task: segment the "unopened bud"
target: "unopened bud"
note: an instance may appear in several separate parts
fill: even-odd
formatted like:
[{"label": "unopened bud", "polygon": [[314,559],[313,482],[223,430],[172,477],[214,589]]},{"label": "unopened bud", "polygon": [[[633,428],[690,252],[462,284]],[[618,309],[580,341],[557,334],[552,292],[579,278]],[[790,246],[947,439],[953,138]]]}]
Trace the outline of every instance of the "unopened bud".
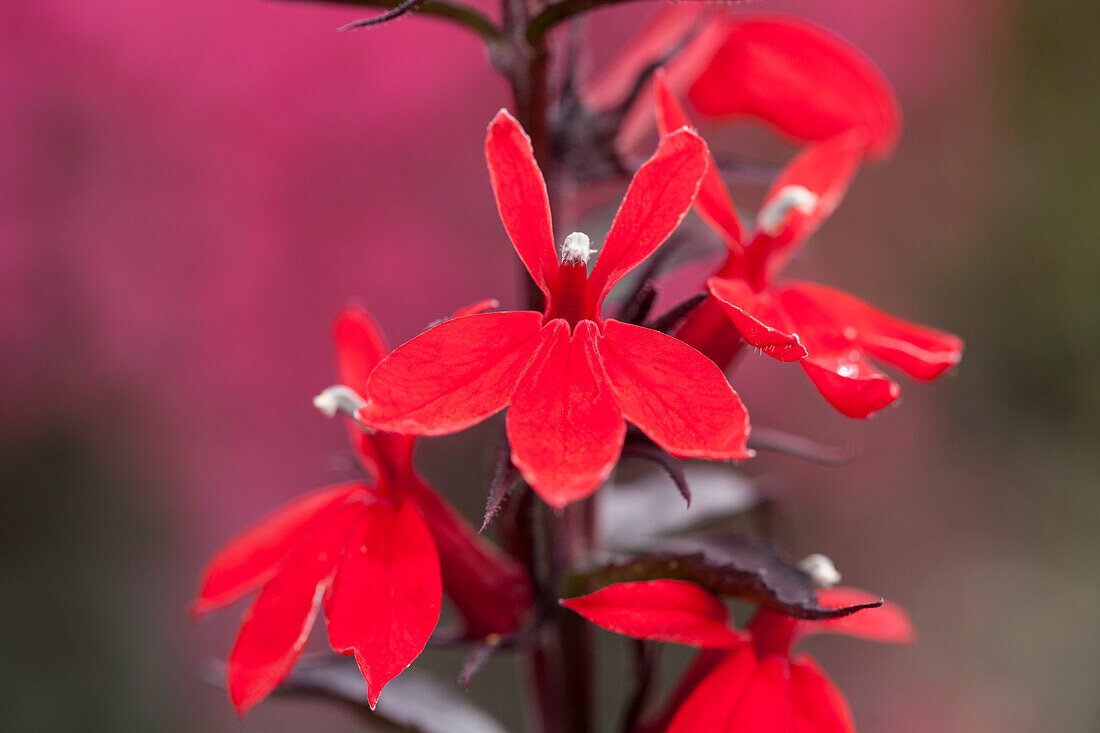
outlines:
[{"label": "unopened bud", "polygon": [[812,214],[818,203],[820,197],[803,186],[797,185],[790,185],[782,188],[760,211],[757,217],[757,228],[769,236],[774,236],[780,233],[785,225],[792,211],[796,210],[805,215]]}]

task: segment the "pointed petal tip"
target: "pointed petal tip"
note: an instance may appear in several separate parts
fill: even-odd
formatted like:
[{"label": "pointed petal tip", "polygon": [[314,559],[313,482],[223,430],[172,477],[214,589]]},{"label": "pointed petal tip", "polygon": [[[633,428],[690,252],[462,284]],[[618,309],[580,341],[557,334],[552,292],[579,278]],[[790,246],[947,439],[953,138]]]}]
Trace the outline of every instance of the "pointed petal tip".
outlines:
[{"label": "pointed petal tip", "polygon": [[490,127],[494,126],[503,121],[509,120],[512,121],[516,121],[516,118],[505,107],[501,107],[490,122]]},{"label": "pointed petal tip", "polygon": [[365,682],[367,689],[368,704],[371,710],[374,711],[382,690],[386,684],[376,685],[371,673],[370,666],[361,652],[355,649],[339,651],[340,653],[351,656],[355,659],[361,675]]},{"label": "pointed petal tip", "polygon": [[227,684],[230,700],[239,721],[243,721],[247,713],[257,704],[262,700],[262,697],[257,698],[254,694],[250,695],[247,690],[236,689],[231,679],[227,679]]}]

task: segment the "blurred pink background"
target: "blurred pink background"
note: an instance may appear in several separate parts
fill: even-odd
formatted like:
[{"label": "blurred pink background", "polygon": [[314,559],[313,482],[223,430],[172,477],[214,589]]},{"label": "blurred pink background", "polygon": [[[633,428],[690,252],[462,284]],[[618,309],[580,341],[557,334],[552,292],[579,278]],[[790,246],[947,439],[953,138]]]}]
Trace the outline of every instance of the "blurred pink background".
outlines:
[{"label": "blurred pink background", "polygon": [[[272,700],[238,724],[224,695],[197,680],[198,664],[228,651],[238,614],[228,611],[197,627],[184,612],[204,558],[225,538],[281,501],[342,476],[342,430],[315,413],[309,398],[333,379],[327,325],[340,304],[353,297],[369,307],[395,344],[460,306],[487,296],[517,303],[514,258],[495,214],[481,153],[484,125],[509,100],[475,36],[430,19],[411,17],[368,32],[336,34],[334,28],[374,12],[304,3],[215,0],[7,0],[0,9],[0,423],[4,485],[3,599],[3,728],[14,730],[354,730],[354,720],[317,704]],[[751,357],[733,377],[756,422],[836,442],[861,440],[863,456],[849,468],[825,469],[769,455],[745,469],[789,488],[781,534],[792,555],[827,552],[850,581],[898,599],[912,611],[922,638],[913,649],[887,649],[825,639],[812,647],[853,702],[861,731],[1090,731],[1100,724],[1096,699],[1100,597],[1095,576],[1097,501],[1095,439],[1100,392],[1092,369],[1097,340],[1096,273],[1094,212],[1079,202],[1100,191],[1095,168],[1080,166],[1098,144],[1074,152],[1067,141],[1084,138],[1095,103],[1096,50],[1072,18],[1091,11],[1060,1],[1046,14],[1005,0],[892,4],[860,0],[823,9],[808,1],[754,3],[748,11],[799,13],[850,39],[880,64],[900,94],[907,125],[894,160],[862,171],[847,200],[798,262],[798,275],[841,286],[897,313],[961,333],[970,348],[957,377],[936,386],[903,384],[904,404],[863,425],[835,416],[794,370]],[[426,472],[473,517],[481,504],[482,449],[476,433],[428,442],[422,454]],[[604,59],[650,9],[634,4],[596,15]],[[493,687],[512,670],[502,659],[471,690],[516,730],[517,718]],[[440,669],[456,675],[460,656],[444,657]]]}]

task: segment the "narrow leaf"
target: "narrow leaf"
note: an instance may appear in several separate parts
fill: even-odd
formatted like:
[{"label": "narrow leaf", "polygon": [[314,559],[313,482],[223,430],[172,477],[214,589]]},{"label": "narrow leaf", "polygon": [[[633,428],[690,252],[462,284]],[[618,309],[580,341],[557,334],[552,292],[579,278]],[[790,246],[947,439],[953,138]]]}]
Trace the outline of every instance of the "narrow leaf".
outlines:
[{"label": "narrow leaf", "polygon": [[485,663],[502,645],[503,638],[499,635],[493,635],[475,646],[468,656],[459,675],[459,681],[465,690],[469,690],[470,681],[475,674],[480,671]]},{"label": "narrow leaf", "polygon": [[749,448],[774,451],[801,458],[807,461],[827,466],[842,466],[850,463],[859,455],[860,447],[858,443],[850,442],[842,446],[827,446],[806,437],[767,427],[754,426],[748,442]]},{"label": "narrow leaf", "polygon": [[683,497],[690,508],[692,499],[691,490],[679,460],[675,458],[650,441],[633,440],[625,443],[622,452],[623,457],[637,458],[649,461],[657,465],[665,471]]},{"label": "narrow leaf", "polygon": [[708,297],[708,293],[697,293],[673,307],[650,323],[646,327],[665,333],[672,331],[678,325],[696,308]]},{"label": "narrow leaf", "polygon": [[494,451],[493,472],[489,490],[483,522],[478,533],[484,532],[491,522],[499,513],[519,482],[520,473],[511,460],[511,452],[506,435],[502,433]]}]

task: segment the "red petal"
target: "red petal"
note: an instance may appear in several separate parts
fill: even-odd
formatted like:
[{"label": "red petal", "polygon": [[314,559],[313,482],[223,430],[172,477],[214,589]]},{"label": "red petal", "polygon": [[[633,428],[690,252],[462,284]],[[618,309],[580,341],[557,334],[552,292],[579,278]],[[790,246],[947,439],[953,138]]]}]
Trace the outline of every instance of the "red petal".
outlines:
[{"label": "red petal", "polygon": [[796,361],[806,356],[807,352],[796,334],[788,333],[781,312],[767,293],[756,294],[744,281],[712,277],[708,282],[708,289],[720,305],[746,341],[760,349],[769,356],[782,361]]},{"label": "red petal", "polygon": [[739,398],[715,364],[689,346],[663,333],[613,320],[607,320],[599,348],[604,367],[623,415],[669,453],[681,457],[696,457],[712,459],[742,459],[752,457],[745,444],[749,430],[748,415]]},{"label": "red petal", "polygon": [[790,725],[791,711],[790,668],[787,659],[772,656],[764,659],[759,662],[755,676],[745,693],[735,714],[729,724],[728,730],[732,732],[751,731],[787,733]]},{"label": "red petal", "polygon": [[[758,216],[757,231],[749,247],[747,256],[755,272],[761,273],[765,280],[773,279],[801,244],[808,240],[816,230],[835,210],[843,198],[857,170],[861,157],[861,134],[849,133],[807,147],[789,163],[774,183],[766,196]],[[779,221],[771,223],[776,229],[769,230],[768,211],[785,210],[779,203],[793,188],[804,189],[817,198],[807,212],[798,208],[788,209]]]},{"label": "red petal", "polygon": [[840,411],[852,417],[862,418],[897,399],[899,387],[875,369],[866,358],[868,352],[918,378],[932,379],[959,361],[963,346],[957,337],[894,318],[841,291],[806,283],[792,283],[778,291],[778,297],[790,322],[810,354],[801,364],[823,395]]},{"label": "red petal", "polygon": [[838,290],[819,285],[800,282],[786,285],[785,291],[796,291],[801,298],[813,303],[818,310],[829,312],[837,322],[843,323],[846,336],[869,353],[918,380],[933,380],[961,361],[963,342],[956,336],[898,318],[875,308],[862,300]]},{"label": "red petal", "polygon": [[868,155],[880,156],[891,152],[900,130],[900,114],[894,93],[880,71],[858,50],[819,27],[789,18],[760,16],[729,21],[727,38],[691,89],[690,100],[702,113],[713,116],[749,115],[761,119],[797,140],[819,141],[854,128],[865,132]]},{"label": "red petal", "polygon": [[758,660],[750,646],[732,653],[694,689],[677,712],[666,733],[697,733],[704,731],[711,733],[730,733],[761,730],[756,728],[733,728],[734,722],[743,699],[758,670]]},{"label": "red petal", "polygon": [[791,709],[792,713],[790,733],[855,733],[855,726],[846,700],[810,657],[803,655],[790,664],[791,678]]},{"label": "red petal", "polygon": [[[339,382],[361,394],[365,393],[367,380],[372,370],[388,353],[384,340],[378,327],[366,311],[356,305],[348,305],[338,314],[333,324],[333,337]],[[350,442],[361,464],[374,482],[379,482],[381,467],[402,465],[411,460],[414,439],[406,436],[367,433],[352,420],[348,419],[346,423]]]},{"label": "red petal", "polygon": [[245,614],[228,662],[227,681],[230,697],[240,715],[262,700],[286,678],[301,653],[313,624],[321,597],[341,556],[349,528],[363,510],[359,505],[346,508],[322,528],[296,547],[283,564],[277,574],[269,580]]},{"label": "red petal", "polygon": [[612,224],[589,280],[587,289],[588,313],[599,314],[604,298],[619,280],[653,253],[672,233],[687,214],[697,194],[707,167],[707,149],[705,143],[694,133],[684,129],[662,137],[656,152],[636,173]]},{"label": "red petal", "polygon": [[582,597],[560,600],[561,604],[578,613],[594,624],[613,632],[641,639],[674,643],[705,648],[731,648],[747,643],[747,637],[728,626],[728,611],[721,601],[699,586],[689,582],[673,580],[617,583]]},{"label": "red petal", "polygon": [[[915,632],[907,613],[899,605],[887,602],[878,607],[864,609],[850,615],[838,618],[815,621],[800,621],[798,631],[800,636],[821,633],[841,634],[871,641],[900,644],[911,643],[915,638]],[[872,594],[853,588],[838,587],[818,592],[818,600],[823,606],[835,608],[873,602],[880,599]]]},{"label": "red petal", "polygon": [[401,492],[415,503],[437,546],[444,589],[464,618],[467,635],[472,638],[483,638],[488,635],[509,633],[519,628],[531,606],[531,590],[526,571],[519,564],[476,533],[467,521],[444,499],[418,476],[412,475],[401,485]]},{"label": "red petal", "polygon": [[548,195],[545,182],[534,156],[531,140],[516,119],[502,109],[489,125],[485,148],[491,183],[501,219],[516,251],[533,279],[545,296],[550,297],[550,288],[558,269],[558,260],[554,244]]},{"label": "red petal", "polygon": [[310,492],[284,505],[234,537],[220,548],[205,568],[198,596],[191,606],[191,614],[197,617],[217,608],[233,603],[261,585],[274,574],[286,557],[297,545],[332,518],[347,498],[355,491],[368,488],[365,484],[349,483]]},{"label": "red petal", "polygon": [[540,341],[542,314],[530,311],[512,311],[467,316],[442,323],[401,346],[381,362],[372,374],[367,389],[368,405],[360,411],[360,419],[378,429],[396,432],[434,435],[456,432],[479,422],[506,406]]},{"label": "red petal", "polygon": [[439,619],[442,596],[438,555],[429,531],[412,503],[406,501],[399,510],[384,501],[366,509],[348,538],[347,549],[325,601],[330,643],[335,651],[354,656],[367,683],[369,704],[373,710],[383,686],[407,667],[420,654]]},{"label": "red petal", "polygon": [[712,671],[729,658],[730,654],[727,650],[701,650],[690,665],[677,681],[675,686],[665,699],[660,710],[652,715],[639,729],[639,733],[664,733],[685,701],[700,683],[708,677]]},{"label": "red petal", "polygon": [[376,324],[365,310],[355,305],[348,305],[341,310],[334,321],[332,331],[339,382],[361,394],[365,391],[366,383],[371,371],[387,353],[385,342]]},{"label": "red petal", "polygon": [[507,417],[507,431],[512,450],[512,460],[535,490],[548,503],[557,508],[590,495],[609,475],[620,453],[625,433],[625,423],[603,374],[596,349],[597,327],[592,321],[580,320],[571,340],[566,322],[558,319],[547,325],[548,336],[538,358],[517,389]]},{"label": "red petal", "polygon": [[744,342],[739,331],[732,323],[723,307],[716,298],[706,298],[700,306],[689,313],[682,323],[673,333],[675,337],[700,352],[724,371],[744,346]]},{"label": "red petal", "polygon": [[[732,255],[739,259],[744,257],[744,235],[738,214],[720,174],[718,165],[708,150],[707,156],[708,166],[695,203],[695,210],[704,221],[722,237]],[[663,135],[684,127],[695,128],[670,89],[662,70],[655,75],[658,131]]]},{"label": "red petal", "polygon": [[880,372],[868,361],[862,348],[850,338],[853,332],[845,330],[847,325],[837,320],[831,312],[822,309],[816,302],[802,296],[797,289],[787,288],[776,294],[794,332],[798,334],[809,355],[799,362],[819,392],[840,412],[852,418],[864,418],[896,400],[900,392],[898,385]]},{"label": "red petal", "polygon": [[863,419],[894,402],[901,392],[897,384],[873,368],[854,351],[849,357],[839,353],[827,354],[818,354],[811,351],[811,355],[802,360],[800,364],[817,389],[833,407],[846,416],[856,419]]}]

